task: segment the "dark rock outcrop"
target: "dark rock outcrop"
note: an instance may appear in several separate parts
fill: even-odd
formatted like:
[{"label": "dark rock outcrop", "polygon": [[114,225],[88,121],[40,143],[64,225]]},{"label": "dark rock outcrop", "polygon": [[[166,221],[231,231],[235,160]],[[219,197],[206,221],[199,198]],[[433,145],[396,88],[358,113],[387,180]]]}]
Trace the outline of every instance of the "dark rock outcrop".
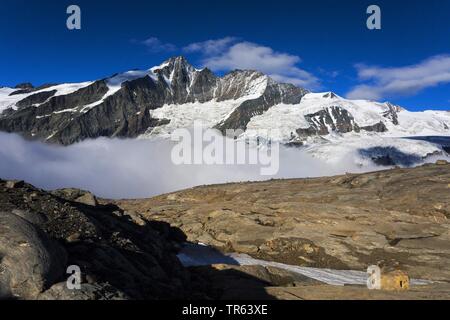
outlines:
[{"label": "dark rock outcrop", "polygon": [[31,83],[27,82],[28,83],[21,83],[16,85],[15,88],[16,89],[33,89],[34,87]]},{"label": "dark rock outcrop", "polygon": [[387,132],[388,130],[384,123],[382,122],[380,122],[373,125],[368,126],[364,126],[359,129],[370,132]]},{"label": "dark rock outcrop", "polygon": [[23,83],[25,84],[20,84],[15,87],[17,90],[10,93],[10,96],[12,96],[20,94],[24,94],[33,92],[45,89],[49,87],[55,86],[57,84],[44,84],[37,87],[35,87],[30,83]]},{"label": "dark rock outcrop", "polygon": [[382,121],[373,125],[365,126],[360,126],[356,123],[354,118],[351,113],[339,106],[331,106],[312,114],[305,115],[305,119],[310,123],[310,127],[306,128],[300,128],[296,130],[298,136],[302,139],[312,136],[321,136],[330,134],[332,132],[342,133],[366,131],[371,132],[384,132],[389,131]]},{"label": "dark rock outcrop", "polygon": [[55,90],[49,90],[51,91],[46,91],[37,93],[29,96],[22,100],[17,103],[17,107],[20,108],[28,107],[33,105],[34,104],[39,104],[43,103],[53,96],[57,91]]},{"label": "dark rock outcrop", "polygon": [[10,115],[0,118],[0,130],[8,132],[18,132],[29,138],[41,139],[50,142],[67,145],[89,138],[94,138],[102,136],[115,137],[135,137],[144,132],[150,127],[158,125],[161,121],[150,117],[149,110],[161,106],[164,102],[164,96],[158,94],[159,90],[153,88],[157,85],[148,77],[124,83],[123,88],[115,95],[107,98],[95,108],[79,109],[101,99],[108,90],[105,80],[96,82],[71,94],[52,97],[37,108],[31,105],[39,100],[44,100],[45,96],[51,94],[39,93],[19,102],[21,108]]},{"label": "dark rock outcrop", "polygon": [[[307,90],[287,84],[280,84],[276,83],[269,78],[267,78],[268,83],[263,95],[257,98],[245,101],[231,113],[228,118],[217,125],[216,128],[225,133],[227,129],[239,130],[237,129],[245,130],[252,117],[263,114],[266,111],[271,107],[277,104],[283,103],[288,104],[298,104],[304,95],[308,93]],[[263,75],[255,72],[253,76],[264,77]]]},{"label": "dark rock outcrop", "polygon": [[313,114],[305,115],[305,119],[312,125],[307,128],[301,128],[297,130],[297,134],[301,137],[306,137],[316,135],[326,135],[330,133],[330,128],[332,132],[333,131],[340,133],[345,133],[353,131],[359,132],[360,128],[356,123],[352,115],[346,110],[340,107],[336,106],[331,106],[333,107],[326,108]]},{"label": "dark rock outcrop", "polygon": [[398,116],[397,114],[401,109],[400,107],[392,104],[388,102],[386,104],[388,108],[388,110],[387,111],[383,113],[383,116],[391,121],[394,125],[398,125],[399,124],[398,120]]},{"label": "dark rock outcrop", "polygon": [[[74,189],[60,190],[50,193],[35,188],[25,183],[17,184],[13,187],[6,181],[0,180],[0,298],[8,299],[186,299],[192,296],[189,273],[180,263],[176,256],[177,249],[185,239],[185,235],[165,223],[142,220],[140,224],[135,223],[136,214],[129,214],[114,205],[99,205],[94,197],[89,193]],[[67,287],[66,282],[70,274],[66,274],[67,266],[78,265],[81,270],[81,290],[71,290]]]}]

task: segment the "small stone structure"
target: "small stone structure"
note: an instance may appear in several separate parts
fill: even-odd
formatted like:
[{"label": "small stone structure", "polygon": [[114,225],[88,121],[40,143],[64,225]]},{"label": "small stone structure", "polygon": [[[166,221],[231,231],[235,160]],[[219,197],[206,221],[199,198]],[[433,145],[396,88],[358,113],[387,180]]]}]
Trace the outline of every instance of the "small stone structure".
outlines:
[{"label": "small stone structure", "polygon": [[410,285],[410,280],[408,275],[404,272],[400,270],[397,270],[389,272],[382,272],[379,266],[370,266],[367,271],[369,277],[367,283],[368,288],[372,290],[380,290],[393,291],[408,290]]}]

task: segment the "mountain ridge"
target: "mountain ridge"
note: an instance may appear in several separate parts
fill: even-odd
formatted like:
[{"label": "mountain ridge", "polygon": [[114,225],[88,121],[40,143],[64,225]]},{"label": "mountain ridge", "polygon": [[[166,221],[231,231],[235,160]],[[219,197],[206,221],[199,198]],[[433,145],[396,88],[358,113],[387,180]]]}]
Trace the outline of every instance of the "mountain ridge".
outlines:
[{"label": "mountain ridge", "polygon": [[[278,85],[263,74],[255,71],[234,71],[222,77],[218,77],[207,69],[195,69],[182,57],[176,57],[168,60],[161,65],[145,71],[130,71],[107,78],[77,85],[73,90],[66,88],[64,94],[59,94],[58,86],[35,90],[27,86],[26,91],[8,90],[4,88],[0,106],[1,115],[0,122],[0,130],[8,132],[17,132],[28,138],[35,138],[49,142],[67,145],[89,138],[104,136],[115,137],[136,137],[155,125],[160,124],[160,119],[152,119],[149,115],[150,110],[159,108],[166,104],[182,104],[191,102],[224,101],[244,97],[259,96],[266,82],[274,88]],[[307,91],[288,85],[284,85],[279,95],[297,95],[297,100]],[[285,88],[291,89],[288,93]]]},{"label": "mountain ridge", "polygon": [[[0,88],[0,131],[20,134],[26,138],[64,145],[69,145],[87,139],[102,137],[136,138],[154,136],[161,132],[170,133],[179,124],[189,127],[199,110],[208,121],[208,126],[224,132],[228,129],[240,129],[244,131],[267,129],[280,129],[286,131],[278,140],[283,143],[300,145],[312,137],[362,132],[395,135],[416,135],[426,133],[437,135],[450,135],[450,115],[442,111],[410,112],[389,102],[381,103],[364,100],[347,100],[332,92],[314,93],[291,84],[279,83],[263,73],[253,70],[234,70],[222,76],[216,76],[209,68],[195,69],[182,55],[168,59],[160,65],[146,70],[132,70],[103,79],[73,84],[45,85],[35,88],[27,82],[12,88]],[[284,114],[292,114],[292,118],[284,119]],[[268,138],[277,140],[276,135]]]}]

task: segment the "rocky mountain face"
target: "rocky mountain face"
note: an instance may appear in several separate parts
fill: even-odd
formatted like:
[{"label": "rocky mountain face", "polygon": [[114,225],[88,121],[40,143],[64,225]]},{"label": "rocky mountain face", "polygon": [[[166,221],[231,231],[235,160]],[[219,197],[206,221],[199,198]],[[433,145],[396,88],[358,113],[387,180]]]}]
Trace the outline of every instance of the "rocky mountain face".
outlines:
[{"label": "rocky mountain face", "polygon": [[388,130],[383,122],[379,122],[373,125],[359,127],[352,115],[346,110],[340,107],[334,106],[333,107],[324,109],[313,114],[305,115],[305,119],[312,125],[307,128],[301,128],[296,130],[299,137],[304,138],[315,136],[325,136],[333,132],[342,133],[355,132],[359,133],[361,130],[369,132],[375,132],[382,133],[388,131]]},{"label": "rocky mountain face", "polygon": [[265,88],[260,96],[253,99],[246,100],[231,113],[227,118],[223,120],[215,127],[225,133],[226,129],[241,130],[247,130],[247,124],[251,121],[252,117],[257,116],[262,114],[274,105],[282,103],[289,104],[296,104],[300,103],[301,99],[307,92],[307,91],[289,84],[279,84],[261,74],[255,74],[259,77],[264,77],[267,83]]},{"label": "rocky mountain face", "polygon": [[354,131],[359,131],[359,128],[354,119],[348,111],[339,107],[332,106],[332,107],[324,109],[313,114],[305,115],[305,119],[309,122],[311,126],[305,129],[298,129],[297,132],[300,136],[325,135],[330,133],[329,129],[343,133]]},{"label": "rocky mountain face", "polygon": [[176,57],[146,72],[131,72],[115,75],[106,79],[96,81],[67,94],[60,94],[52,86],[33,88],[30,84],[24,85],[9,93],[9,97],[17,96],[15,103],[6,106],[0,118],[0,130],[8,132],[16,132],[28,137],[66,145],[86,139],[104,136],[109,137],[136,137],[152,128],[166,123],[171,120],[151,118],[149,111],[159,108],[166,104],[183,104],[197,102],[204,103],[214,100],[219,102],[239,99],[247,97],[231,116],[220,125],[221,128],[244,128],[252,116],[262,113],[277,102],[297,103],[307,91],[289,84],[278,84],[266,76],[255,71],[235,71],[223,77],[218,77],[207,69],[198,70],[193,67],[182,57]]},{"label": "rocky mountain face", "polygon": [[[332,133],[343,134],[351,132],[358,133],[370,132],[398,135],[416,135],[431,132],[435,135],[449,135],[450,117],[447,112],[412,113],[389,103],[346,100],[331,92],[314,94],[290,84],[282,84],[257,71],[235,70],[222,77],[217,76],[208,69],[195,69],[184,57],[176,57],[146,71],[133,70],[96,81],[74,84],[47,84],[36,88],[27,82],[14,88],[0,88],[0,131],[19,133],[27,138],[65,145],[72,144],[89,138],[106,137],[132,137],[152,135],[173,122],[189,126],[194,123],[179,120],[187,115],[194,119],[196,110],[193,105],[201,107],[206,118],[210,118],[211,126],[225,133],[227,129],[240,129],[244,131],[251,129],[281,129],[286,131],[280,142],[288,144],[294,141],[304,141],[311,137],[328,135]],[[152,112],[165,106],[176,106],[175,112],[154,116]],[[227,110],[219,119],[210,104],[218,105],[218,109]]]}]

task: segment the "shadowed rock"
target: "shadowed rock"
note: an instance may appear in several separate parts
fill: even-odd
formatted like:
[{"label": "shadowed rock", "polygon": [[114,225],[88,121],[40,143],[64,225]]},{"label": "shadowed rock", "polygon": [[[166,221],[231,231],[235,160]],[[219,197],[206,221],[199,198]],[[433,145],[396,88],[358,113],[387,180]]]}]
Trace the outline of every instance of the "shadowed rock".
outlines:
[{"label": "shadowed rock", "polygon": [[0,250],[2,271],[0,275],[0,293],[2,293],[4,299],[9,294],[12,296],[22,298],[36,298],[38,294],[49,288],[51,284],[61,277],[65,270],[66,260],[66,254],[65,250],[38,228],[23,218],[10,212],[0,212]]},{"label": "shadowed rock", "polygon": [[[92,194],[77,189],[59,190],[52,194],[35,188],[23,182],[14,188],[8,188],[8,182],[0,180],[0,288],[1,298],[12,299],[174,299],[188,298],[192,294],[188,271],[182,267],[176,256],[177,248],[185,240],[185,236],[165,223],[140,220],[140,224],[135,223],[138,219],[138,214],[127,213],[114,205],[99,205]],[[81,290],[70,290],[66,287],[67,267],[73,265],[79,266],[81,270]]]}]

